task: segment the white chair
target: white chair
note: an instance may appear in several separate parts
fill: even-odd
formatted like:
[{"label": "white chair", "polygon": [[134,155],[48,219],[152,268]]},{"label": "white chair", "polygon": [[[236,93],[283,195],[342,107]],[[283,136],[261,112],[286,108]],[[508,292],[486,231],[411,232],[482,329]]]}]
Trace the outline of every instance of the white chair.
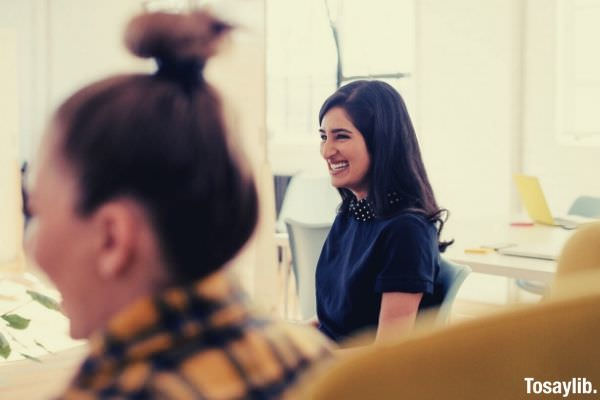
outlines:
[{"label": "white chair", "polygon": [[440,276],[439,278],[444,295],[443,300],[437,312],[436,324],[440,326],[446,325],[448,323],[451,313],[452,308],[458,292],[463,283],[471,272],[473,270],[468,266],[455,263],[440,257]]},{"label": "white chair", "polygon": [[292,266],[294,274],[296,278],[296,286],[300,307],[301,318],[307,319],[316,315],[315,273],[317,264],[323,245],[331,227],[331,223],[324,223],[318,224],[306,223],[287,218],[285,221],[288,233],[292,259]]},{"label": "white chair", "polygon": [[286,191],[278,218],[276,224],[276,232],[286,232],[285,219],[290,218],[305,223],[319,224],[328,223],[332,223],[335,218],[338,206],[341,202],[341,198],[337,190],[331,185],[329,176],[325,175],[316,175],[305,173],[299,173],[292,177]]},{"label": "white chair", "polygon": [[320,224],[330,226],[335,218],[341,198],[337,190],[331,184],[329,176],[302,172],[293,176],[288,185],[276,223],[276,242],[278,243],[280,268],[283,268],[283,300],[284,316],[288,318],[288,293],[290,269],[294,268],[291,259],[289,241],[286,236],[287,230],[285,223],[287,218],[306,224]]}]

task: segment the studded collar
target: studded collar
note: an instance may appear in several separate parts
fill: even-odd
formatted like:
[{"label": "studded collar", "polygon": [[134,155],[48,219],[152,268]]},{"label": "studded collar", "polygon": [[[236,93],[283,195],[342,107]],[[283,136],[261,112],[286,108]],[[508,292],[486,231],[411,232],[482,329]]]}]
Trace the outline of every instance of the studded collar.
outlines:
[{"label": "studded collar", "polygon": [[[349,204],[349,211],[352,217],[358,221],[362,222],[366,222],[371,220],[375,218],[376,216],[373,203],[368,197],[358,200],[353,196]],[[387,194],[388,202],[393,205],[400,201],[400,196],[396,192],[392,192]]]}]

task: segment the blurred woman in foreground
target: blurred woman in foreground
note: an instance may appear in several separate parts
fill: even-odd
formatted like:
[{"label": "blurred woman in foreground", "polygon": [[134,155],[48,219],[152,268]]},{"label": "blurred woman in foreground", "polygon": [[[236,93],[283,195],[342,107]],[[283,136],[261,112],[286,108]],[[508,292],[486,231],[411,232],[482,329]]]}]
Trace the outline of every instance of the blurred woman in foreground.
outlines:
[{"label": "blurred woman in foreground", "polygon": [[91,351],[63,398],[278,398],[306,367],[329,354],[328,345],[316,332],[300,327],[291,328],[250,313],[239,290],[228,279],[221,268],[243,247],[253,232],[257,218],[257,197],[254,183],[243,167],[243,159],[230,148],[218,95],[203,78],[202,71],[206,61],[215,51],[217,42],[231,27],[201,12],[189,14],[145,14],[131,20],[124,37],[129,50],[138,56],[157,59],[157,73],[114,76],[88,85],[69,97],[57,110],[46,133],[38,162],[37,177],[29,200],[34,221],[31,246],[34,258],[61,291],[64,309],[71,322],[71,335],[76,338],[91,338]]}]

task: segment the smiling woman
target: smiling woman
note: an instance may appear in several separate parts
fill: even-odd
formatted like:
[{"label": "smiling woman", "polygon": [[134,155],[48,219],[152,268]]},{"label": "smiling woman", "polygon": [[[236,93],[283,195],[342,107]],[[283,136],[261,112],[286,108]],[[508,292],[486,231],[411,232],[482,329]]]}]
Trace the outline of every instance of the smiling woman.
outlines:
[{"label": "smiling woman", "polygon": [[394,88],[381,81],[356,81],[342,87],[326,100],[319,113],[322,156],[325,160],[331,176],[331,183],[341,194],[342,204],[323,248],[317,267],[317,311],[321,330],[334,340],[340,341],[364,329],[377,328],[377,338],[393,337],[411,328],[419,309],[439,305],[443,297],[439,280],[439,252],[444,250],[449,243],[438,241],[444,222],[444,210],[438,207],[422,161],[415,133],[403,100]]}]

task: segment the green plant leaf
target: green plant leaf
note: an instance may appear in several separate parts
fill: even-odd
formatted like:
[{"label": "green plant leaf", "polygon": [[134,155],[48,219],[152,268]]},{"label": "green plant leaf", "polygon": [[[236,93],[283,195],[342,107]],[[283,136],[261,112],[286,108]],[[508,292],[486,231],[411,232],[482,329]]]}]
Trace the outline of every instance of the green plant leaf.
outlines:
[{"label": "green plant leaf", "polygon": [[38,358],[29,355],[24,353],[21,353],[19,354],[26,358],[33,361],[40,363],[42,363],[42,361]]},{"label": "green plant leaf", "polygon": [[34,291],[28,290],[27,291],[27,292],[32,298],[35,301],[50,309],[62,312],[62,311],[57,301],[49,297]]},{"label": "green plant leaf", "polygon": [[20,315],[16,314],[6,314],[1,316],[0,317],[0,318],[4,319],[8,324],[10,328],[22,330],[27,328],[30,322],[30,320],[22,317]]},{"label": "green plant leaf", "polygon": [[1,332],[0,334],[0,356],[4,358],[5,359],[7,359],[11,352],[11,348],[10,345],[3,334]]}]

